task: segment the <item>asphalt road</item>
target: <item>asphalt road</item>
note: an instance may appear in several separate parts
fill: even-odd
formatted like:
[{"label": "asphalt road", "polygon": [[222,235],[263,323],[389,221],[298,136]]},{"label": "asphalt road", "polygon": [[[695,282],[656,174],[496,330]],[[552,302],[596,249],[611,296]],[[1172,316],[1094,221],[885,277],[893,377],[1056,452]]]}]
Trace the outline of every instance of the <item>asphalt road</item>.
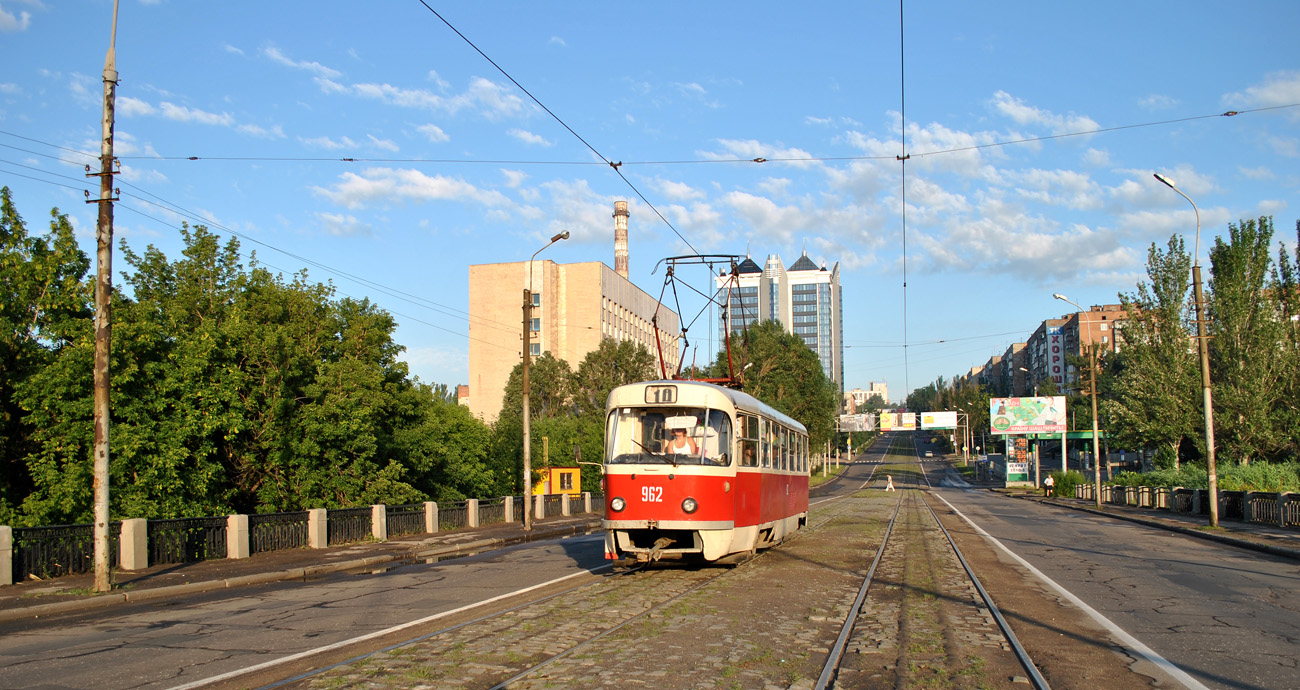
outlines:
[{"label": "asphalt road", "polygon": [[[0,688],[155,688],[174,687],[455,610],[462,606],[605,566],[600,535],[524,545],[443,563],[401,566],[383,574],[339,574],[308,583],[296,582],[245,588],[225,593],[121,606],[83,614],[0,625]],[[1189,674],[1193,683],[1212,688],[1296,688],[1300,563],[1156,529],[966,488],[956,474],[930,473],[939,495],[1035,568],[1127,633]],[[871,476],[880,453],[871,450],[848,467],[842,477],[814,490],[812,501],[860,489]],[[445,625],[439,618],[388,636],[389,643]],[[1025,586],[1022,581],[984,582],[997,600],[999,587]],[[285,678],[284,667],[268,673],[267,679]],[[257,685],[244,676],[234,686]]]},{"label": "asphalt road", "polygon": [[938,491],[950,504],[1045,575],[1123,630],[1187,673],[1193,680],[1211,688],[1297,688],[1296,670],[1300,636],[1300,565],[1295,561],[1149,527],[981,491],[944,487]]},{"label": "asphalt road", "polygon": [[[308,583],[296,582],[243,588],[235,592],[123,606],[91,613],[61,616],[58,620],[11,623],[0,626],[0,688],[91,688],[98,690],[175,687],[382,630],[606,565],[601,534],[514,547],[436,564],[405,565],[382,574],[337,574]],[[389,637],[414,637],[417,627]],[[436,628],[444,623],[436,620],[423,627]]]}]

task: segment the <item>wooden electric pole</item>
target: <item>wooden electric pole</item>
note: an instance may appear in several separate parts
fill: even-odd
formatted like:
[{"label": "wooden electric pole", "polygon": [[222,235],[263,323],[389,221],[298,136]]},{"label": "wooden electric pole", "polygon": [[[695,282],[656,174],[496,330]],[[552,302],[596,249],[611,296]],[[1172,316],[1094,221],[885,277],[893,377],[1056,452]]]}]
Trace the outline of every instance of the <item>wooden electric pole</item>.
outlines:
[{"label": "wooden electric pole", "polygon": [[115,43],[118,3],[114,0],[112,34],[103,72],[104,91],[100,171],[87,176],[100,176],[100,197],[88,202],[98,204],[93,383],[93,484],[94,590],[107,593],[111,588],[110,576],[109,497],[109,461],[110,383],[109,368],[111,341],[110,307],[112,286],[113,182],[114,167],[113,144],[115,93],[118,76],[115,67]]}]

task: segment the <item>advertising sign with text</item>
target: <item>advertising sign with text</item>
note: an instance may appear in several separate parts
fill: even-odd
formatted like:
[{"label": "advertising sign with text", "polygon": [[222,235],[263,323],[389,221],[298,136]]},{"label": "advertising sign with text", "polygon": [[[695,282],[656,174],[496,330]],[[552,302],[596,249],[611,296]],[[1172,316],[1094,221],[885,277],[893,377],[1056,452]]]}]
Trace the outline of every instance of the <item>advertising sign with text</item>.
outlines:
[{"label": "advertising sign with text", "polygon": [[953,429],[957,427],[957,411],[940,411],[938,412],[925,412],[921,413],[921,429]]},{"label": "advertising sign with text", "polygon": [[1065,384],[1065,350],[1064,337],[1061,326],[1048,326],[1046,330],[1048,354],[1047,360],[1049,377],[1060,387]]},{"label": "advertising sign with text", "polygon": [[996,398],[990,399],[990,432],[994,434],[1022,434],[1060,432],[1066,431],[1066,405],[1064,396],[1044,397]]}]

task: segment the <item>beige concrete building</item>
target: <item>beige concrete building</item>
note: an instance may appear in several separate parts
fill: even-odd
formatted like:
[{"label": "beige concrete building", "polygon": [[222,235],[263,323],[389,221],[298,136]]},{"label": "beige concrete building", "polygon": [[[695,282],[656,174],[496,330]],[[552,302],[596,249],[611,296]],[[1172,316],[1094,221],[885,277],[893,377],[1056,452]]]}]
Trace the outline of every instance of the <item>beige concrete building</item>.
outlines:
[{"label": "beige concrete building", "polygon": [[[532,355],[536,357],[547,351],[576,369],[587,354],[596,349],[603,338],[635,341],[656,354],[655,327],[651,320],[657,315],[664,356],[670,372],[677,371],[680,327],[679,316],[601,261],[562,265],[548,260],[532,261],[531,291],[533,296]],[[510,373],[521,360],[523,337],[523,290],[529,287],[529,261],[469,266],[469,376],[468,407],[475,416],[491,423],[499,413]]]}]

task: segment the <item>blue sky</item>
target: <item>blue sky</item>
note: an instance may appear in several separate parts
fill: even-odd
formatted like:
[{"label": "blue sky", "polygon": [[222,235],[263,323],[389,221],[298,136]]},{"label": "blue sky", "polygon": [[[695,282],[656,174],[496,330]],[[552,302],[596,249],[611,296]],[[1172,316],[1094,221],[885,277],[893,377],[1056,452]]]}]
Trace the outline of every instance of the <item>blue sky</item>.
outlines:
[{"label": "blue sky", "polygon": [[[1071,307],[1050,297],[1057,291],[1084,305],[1114,302],[1141,279],[1147,246],[1195,229],[1190,204],[1151,177],[1165,172],[1201,207],[1204,246],[1236,219],[1273,215],[1283,240],[1294,245],[1300,154],[1300,4],[1289,0],[1243,2],[907,2],[901,28],[898,2],[732,3],[487,2],[429,5],[574,131],[568,131],[418,0],[372,3],[122,1],[117,32],[117,152],[124,164],[115,233],[138,252],[151,243],[177,259],[180,221],[203,222],[286,274],[307,267],[313,280],[333,280],[341,294],[370,298],[396,314],[407,360],[421,380],[455,385],[467,381],[467,266],[526,259],[558,231],[573,233],[542,258],[613,263],[612,202],[630,200],[631,279],[658,295],[664,257],[699,252],[782,256],[788,266],[805,249],[813,260],[842,266],[847,388],[885,380],[893,396],[976,366]],[[83,202],[83,167],[97,155],[103,68],[113,10],[111,1],[0,0],[0,184],[10,186],[30,227],[41,228],[54,205],[72,216],[87,251],[93,253],[94,209]],[[690,331],[697,361],[709,360],[715,328],[701,321]],[[684,277],[702,291],[710,285],[704,272]],[[703,307],[687,300],[682,311],[689,320]],[[623,179],[598,158],[623,163]]]}]

